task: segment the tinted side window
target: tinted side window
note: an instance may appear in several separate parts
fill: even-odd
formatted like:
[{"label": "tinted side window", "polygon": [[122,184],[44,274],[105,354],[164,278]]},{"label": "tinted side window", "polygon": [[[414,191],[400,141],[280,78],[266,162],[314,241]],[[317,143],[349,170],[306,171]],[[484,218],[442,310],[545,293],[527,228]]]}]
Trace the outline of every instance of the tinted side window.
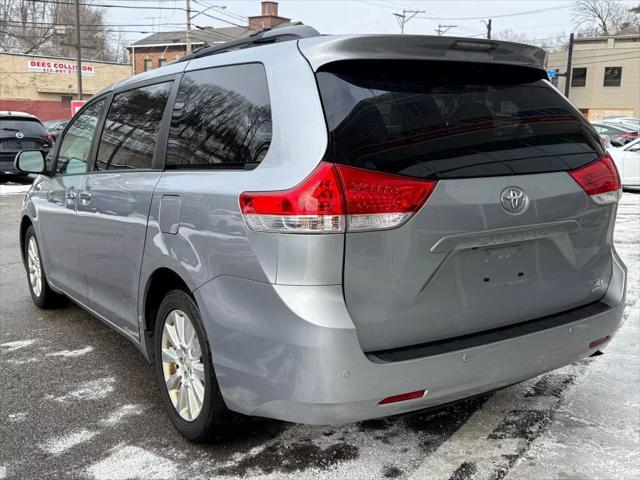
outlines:
[{"label": "tinted side window", "polygon": [[108,112],[97,155],[96,170],[129,169],[146,169],[151,168],[161,122],[171,88],[171,81],[124,92],[115,96]]},{"label": "tinted side window", "polygon": [[83,173],[87,171],[87,167],[93,138],[96,130],[99,119],[106,102],[102,99],[89,106],[73,120],[71,125],[64,136],[60,145],[56,165],[56,173],[63,174]]},{"label": "tinted side window", "polygon": [[272,133],[271,114],[266,75],[263,66],[258,63],[207,69],[185,74],[180,85],[173,113],[169,137],[166,162],[166,167],[193,167],[214,166],[230,168],[242,168],[246,165],[260,162],[269,148]]}]

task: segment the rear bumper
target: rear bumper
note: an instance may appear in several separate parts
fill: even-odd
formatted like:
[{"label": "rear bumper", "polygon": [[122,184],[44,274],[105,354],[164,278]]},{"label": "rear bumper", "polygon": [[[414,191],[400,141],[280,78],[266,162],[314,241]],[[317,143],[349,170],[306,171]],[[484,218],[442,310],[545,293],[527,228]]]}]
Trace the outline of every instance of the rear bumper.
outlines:
[{"label": "rear bumper", "polygon": [[[625,302],[626,268],[614,253],[613,273],[608,290],[602,301],[608,308],[560,326],[478,346],[406,361],[374,363],[362,351],[355,330],[344,304],[341,286],[279,286],[224,276],[214,279],[194,292],[202,311],[206,331],[212,345],[213,361],[221,390],[228,407],[241,413],[309,424],[330,424],[350,422],[397,414],[439,405],[513,384],[571,363],[594,352],[599,347],[589,348],[591,341],[613,335],[620,326]],[[379,406],[382,398],[423,389],[429,392],[422,398]]]}]

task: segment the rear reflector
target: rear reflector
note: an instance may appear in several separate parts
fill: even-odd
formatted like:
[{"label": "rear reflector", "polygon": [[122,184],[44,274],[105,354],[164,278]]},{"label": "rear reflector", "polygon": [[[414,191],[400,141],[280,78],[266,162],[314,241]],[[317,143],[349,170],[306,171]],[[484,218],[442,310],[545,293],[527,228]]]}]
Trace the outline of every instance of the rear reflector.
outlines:
[{"label": "rear reflector", "polygon": [[606,153],[596,161],[578,169],[568,172],[571,176],[597,204],[608,204],[617,202],[620,198],[621,194],[621,181],[615,164],[609,153]]},{"label": "rear reflector", "polygon": [[425,396],[426,390],[422,389],[424,390],[420,390],[412,392],[388,397],[384,399],[379,402],[380,405],[394,403],[408,400],[421,398]]},{"label": "rear reflector", "polygon": [[610,338],[610,336],[607,336],[600,339],[590,342],[589,347],[590,348],[594,348],[599,346],[607,342]]},{"label": "rear reflector", "polygon": [[239,199],[241,210],[249,228],[256,231],[286,233],[335,233],[347,231],[363,231],[391,229],[406,223],[423,205],[435,187],[436,182],[411,178],[322,162],[301,184],[288,190],[268,192],[243,192]]}]

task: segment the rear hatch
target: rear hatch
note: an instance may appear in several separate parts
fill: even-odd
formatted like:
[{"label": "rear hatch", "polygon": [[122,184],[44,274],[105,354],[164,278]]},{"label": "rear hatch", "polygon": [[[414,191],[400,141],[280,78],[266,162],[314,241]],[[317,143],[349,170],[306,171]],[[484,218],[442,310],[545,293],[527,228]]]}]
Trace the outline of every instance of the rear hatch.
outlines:
[{"label": "rear hatch", "polygon": [[18,117],[14,116],[11,117],[0,117],[0,153],[12,153],[24,150],[47,150],[51,144],[51,139],[50,135],[41,123],[36,119]]},{"label": "rear hatch", "polygon": [[[373,172],[434,187],[405,223],[395,227],[346,228],[343,282],[347,308],[356,326],[363,350],[369,352],[449,339],[542,317],[594,302],[604,295],[611,273],[611,239],[619,184],[614,186],[615,168],[602,160],[604,152],[597,135],[580,114],[546,79],[542,70],[518,66],[440,61],[370,60],[345,60],[324,65],[316,74],[329,132],[328,161],[350,171],[353,186]],[[600,199],[596,194],[607,190],[616,190]],[[599,184],[589,191],[589,181]]]}]

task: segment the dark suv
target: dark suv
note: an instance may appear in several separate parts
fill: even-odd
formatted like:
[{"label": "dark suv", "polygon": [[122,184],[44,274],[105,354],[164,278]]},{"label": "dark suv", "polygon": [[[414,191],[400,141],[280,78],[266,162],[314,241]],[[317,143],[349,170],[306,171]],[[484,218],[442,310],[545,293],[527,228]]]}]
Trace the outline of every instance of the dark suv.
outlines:
[{"label": "dark suv", "polygon": [[42,150],[47,152],[53,144],[53,138],[40,121],[34,116],[27,113],[7,111],[0,111],[0,172],[17,172],[14,166],[14,160],[17,153],[23,150]]}]

